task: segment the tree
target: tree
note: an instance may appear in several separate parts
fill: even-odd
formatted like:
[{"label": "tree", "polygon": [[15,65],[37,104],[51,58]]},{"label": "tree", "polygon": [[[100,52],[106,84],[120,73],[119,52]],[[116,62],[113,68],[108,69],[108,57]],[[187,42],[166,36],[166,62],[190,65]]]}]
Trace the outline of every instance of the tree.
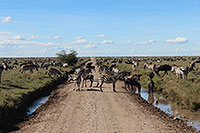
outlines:
[{"label": "tree", "polygon": [[69,66],[72,66],[76,64],[78,60],[77,56],[77,52],[75,50],[71,50],[69,54],[67,54],[65,50],[64,50],[60,51],[60,52],[56,54],[59,60],[64,63],[68,63]]}]

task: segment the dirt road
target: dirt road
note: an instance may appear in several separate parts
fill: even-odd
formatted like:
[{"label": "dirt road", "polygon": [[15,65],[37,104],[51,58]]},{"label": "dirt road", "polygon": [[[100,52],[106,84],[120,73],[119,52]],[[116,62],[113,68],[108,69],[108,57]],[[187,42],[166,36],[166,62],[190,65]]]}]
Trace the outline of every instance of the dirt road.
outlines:
[{"label": "dirt road", "polygon": [[[98,88],[82,88],[82,91],[78,92],[73,91],[73,84],[66,84],[59,88],[61,89],[56,90],[48,102],[42,107],[38,110],[34,116],[27,121],[19,125],[21,129],[16,132],[35,133],[87,133],[137,133],[135,132],[144,133],[156,133],[183,132],[180,128],[176,128],[173,124],[168,121],[161,118],[150,111],[148,111],[136,100],[126,91],[122,87],[121,83],[117,81],[116,89],[117,93],[112,92],[112,84],[104,84],[103,88],[104,92],[100,92]],[[98,72],[93,72],[95,78],[98,78]],[[96,84],[94,82],[94,87]]]}]

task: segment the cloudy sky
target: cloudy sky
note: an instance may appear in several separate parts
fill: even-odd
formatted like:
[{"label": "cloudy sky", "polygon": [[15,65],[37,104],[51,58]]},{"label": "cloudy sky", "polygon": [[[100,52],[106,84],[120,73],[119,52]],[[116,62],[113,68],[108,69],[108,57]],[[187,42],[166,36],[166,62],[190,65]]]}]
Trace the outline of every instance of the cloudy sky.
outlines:
[{"label": "cloudy sky", "polygon": [[77,51],[80,56],[164,56],[168,55],[172,56],[177,55],[186,55],[191,56],[196,55],[200,55],[200,0],[0,0],[1,5],[0,12],[0,57],[8,57],[35,56],[39,57],[44,56],[56,56],[56,53],[64,49],[68,51],[72,49]]}]

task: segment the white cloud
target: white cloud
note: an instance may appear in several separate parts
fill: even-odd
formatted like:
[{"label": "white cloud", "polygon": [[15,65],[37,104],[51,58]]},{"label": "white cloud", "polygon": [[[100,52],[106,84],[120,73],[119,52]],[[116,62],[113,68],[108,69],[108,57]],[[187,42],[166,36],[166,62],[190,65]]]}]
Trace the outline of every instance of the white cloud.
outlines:
[{"label": "white cloud", "polygon": [[93,48],[97,46],[93,44],[92,44],[88,44],[83,47],[85,48]]},{"label": "white cloud", "polygon": [[131,43],[131,41],[130,40],[126,40],[125,43]]},{"label": "white cloud", "polygon": [[102,41],[102,44],[113,44],[113,41],[111,40],[106,40]]},{"label": "white cloud", "polygon": [[150,41],[137,42],[133,44],[138,45],[145,45],[155,43],[157,42],[154,40],[148,40]]},{"label": "white cloud", "polygon": [[54,36],[54,39],[61,39],[61,37],[59,36]]},{"label": "white cloud", "polygon": [[45,53],[46,51],[46,49],[42,49],[41,51],[40,49],[40,53]]},{"label": "white cloud", "polygon": [[95,35],[96,38],[103,38],[107,35],[103,34],[98,34],[100,35]]},{"label": "white cloud", "polygon": [[88,42],[84,39],[80,39],[80,40],[73,41],[72,44],[84,44]]},{"label": "white cloud", "polygon": [[200,45],[200,42],[195,43],[198,45]]},{"label": "white cloud", "polygon": [[147,42],[152,43],[156,43],[156,41],[154,40],[150,40]]},{"label": "white cloud", "polygon": [[4,23],[10,23],[11,21],[11,16],[6,16],[8,17],[1,17],[1,22]]},{"label": "white cloud", "polygon": [[13,20],[15,21],[10,20],[13,18],[10,16],[6,16],[8,17],[1,17],[1,22],[4,23],[23,23],[23,21],[19,21]]},{"label": "white cloud", "polygon": [[188,39],[185,37],[177,37],[176,39],[166,40],[167,43],[184,43],[188,42]]},{"label": "white cloud", "polygon": [[183,48],[176,48],[175,51],[179,51],[184,52],[189,51]]},{"label": "white cloud", "polygon": [[18,35],[13,38],[16,40],[27,40],[27,39],[19,35]]},{"label": "white cloud", "polygon": [[81,36],[79,36],[74,39],[78,40],[83,39],[83,37]]},{"label": "white cloud", "polygon": [[0,36],[10,36],[12,34],[9,32],[0,32]]},{"label": "white cloud", "polygon": [[40,36],[33,35],[32,34],[31,39],[38,39],[39,37]]}]

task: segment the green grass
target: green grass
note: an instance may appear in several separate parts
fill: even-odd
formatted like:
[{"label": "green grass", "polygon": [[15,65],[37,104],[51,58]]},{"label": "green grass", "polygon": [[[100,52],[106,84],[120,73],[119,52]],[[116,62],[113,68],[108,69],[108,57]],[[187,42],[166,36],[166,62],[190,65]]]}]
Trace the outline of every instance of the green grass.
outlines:
[{"label": "green grass", "polygon": [[[24,73],[20,73],[19,70],[20,69],[13,69],[15,70],[4,71],[2,75],[2,83],[0,83],[0,108],[18,108],[18,107],[22,101],[23,97],[27,95],[28,94],[33,93],[33,92],[46,86],[57,80],[57,78],[51,78],[47,75],[45,75],[46,70],[42,69],[39,69],[39,71],[34,71],[32,74],[28,71]],[[65,70],[69,71],[75,67],[79,66],[80,64],[84,62],[85,61],[82,61],[78,63],[73,67],[64,68],[62,67],[56,67],[62,72],[66,71]]]},{"label": "green grass", "polygon": [[[162,96],[178,105],[179,107],[191,110],[196,110],[200,108],[200,77],[194,74],[198,73],[198,70],[189,73],[188,80],[185,80],[181,79],[178,83],[177,81],[175,72],[167,72],[170,74],[163,76],[165,77],[161,78],[160,77],[156,75],[153,79],[155,83],[156,89],[156,93]],[[128,71],[132,74],[138,73],[143,74],[140,82],[143,88],[147,88],[148,80],[147,73],[151,72],[151,70],[145,70],[144,71],[143,66],[145,62],[140,62],[139,68],[138,68],[133,73],[131,66],[131,65],[123,63],[117,63],[117,68]],[[169,62],[164,62],[160,63],[156,62],[155,64],[159,65],[162,64],[168,64],[172,65],[174,64],[182,66],[186,66],[189,65],[190,61],[189,60],[184,62],[183,61]],[[109,63],[105,62],[102,64],[106,65],[108,65],[112,64],[108,61]],[[196,68],[200,69],[200,68],[198,64],[196,64]],[[161,77],[163,74],[163,72],[160,72]],[[192,79],[194,79],[194,82],[192,82]]]}]

